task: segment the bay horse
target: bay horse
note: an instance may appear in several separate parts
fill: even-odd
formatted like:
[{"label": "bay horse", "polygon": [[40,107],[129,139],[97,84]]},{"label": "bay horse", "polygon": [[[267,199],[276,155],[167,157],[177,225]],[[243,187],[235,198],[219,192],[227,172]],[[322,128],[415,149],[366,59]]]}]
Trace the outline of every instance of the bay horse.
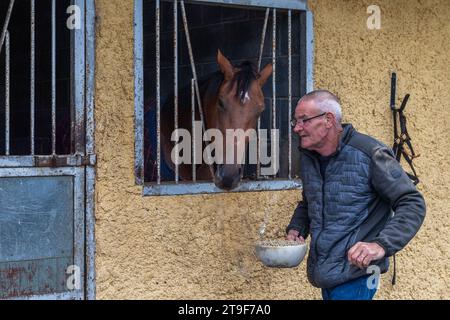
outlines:
[{"label": "bay horse", "polygon": [[[219,129],[223,136],[224,159],[226,155],[226,145],[232,143],[236,154],[237,147],[235,139],[226,142],[226,129],[242,129],[244,132],[249,129],[256,129],[258,119],[265,108],[262,87],[273,72],[272,64],[268,64],[258,73],[255,67],[249,60],[235,67],[218,49],[217,58],[219,70],[199,81],[199,88],[203,112],[205,130],[212,128]],[[233,163],[214,164],[212,171],[205,163],[196,165],[196,180],[212,180],[219,189],[231,190],[237,187],[243,176],[243,165],[237,161],[238,155]],[[174,128],[174,113],[173,100],[161,107],[161,152],[165,167],[175,171],[175,165],[170,157],[175,144],[171,139]],[[184,128],[192,134],[191,104],[190,85],[185,90],[181,90],[179,96],[178,119],[178,128]],[[179,180],[192,180],[192,164],[179,164]],[[196,105],[195,119],[200,122],[200,114]],[[248,136],[244,143],[248,145]]]}]

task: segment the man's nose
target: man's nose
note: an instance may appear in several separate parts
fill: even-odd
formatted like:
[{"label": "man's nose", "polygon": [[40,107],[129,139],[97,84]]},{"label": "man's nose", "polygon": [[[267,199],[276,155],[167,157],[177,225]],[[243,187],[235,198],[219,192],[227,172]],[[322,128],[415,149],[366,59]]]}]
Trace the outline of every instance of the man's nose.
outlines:
[{"label": "man's nose", "polygon": [[297,134],[299,133],[303,130],[303,126],[302,125],[298,125],[298,124],[294,127],[293,131]]}]

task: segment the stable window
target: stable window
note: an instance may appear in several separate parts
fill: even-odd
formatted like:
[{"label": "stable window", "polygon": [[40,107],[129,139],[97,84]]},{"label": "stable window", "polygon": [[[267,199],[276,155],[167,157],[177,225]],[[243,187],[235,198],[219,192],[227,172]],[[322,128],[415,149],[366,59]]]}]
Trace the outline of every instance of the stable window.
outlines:
[{"label": "stable window", "polygon": [[[244,165],[241,170],[241,183],[231,191],[283,190],[302,187],[299,177],[298,153],[294,151],[298,145],[298,137],[291,131],[290,122],[293,110],[299,98],[313,88],[312,65],[313,40],[312,35],[312,13],[306,9],[306,1],[179,1],[135,0],[135,167],[136,183],[144,186],[144,195],[163,195],[224,192],[211,181],[217,166],[208,166],[211,173],[209,179],[202,178],[201,171],[208,143],[204,138],[205,130],[214,126],[208,126],[204,108],[205,94],[201,87],[218,69],[218,49],[236,67],[249,60],[258,73],[270,62],[273,67],[272,75],[262,87],[265,108],[258,118],[255,128],[256,135],[249,138],[246,148]],[[173,144],[168,148],[168,135],[163,133],[169,128],[189,128],[191,151],[189,155],[193,163],[188,176],[173,158]],[[264,169],[274,164],[261,161],[264,157],[278,157],[277,170],[269,174]],[[274,131],[278,131],[278,139],[270,139]],[[256,163],[251,159],[252,152],[256,154]],[[184,115],[190,114],[188,121]],[[268,135],[262,135],[265,129]]]}]

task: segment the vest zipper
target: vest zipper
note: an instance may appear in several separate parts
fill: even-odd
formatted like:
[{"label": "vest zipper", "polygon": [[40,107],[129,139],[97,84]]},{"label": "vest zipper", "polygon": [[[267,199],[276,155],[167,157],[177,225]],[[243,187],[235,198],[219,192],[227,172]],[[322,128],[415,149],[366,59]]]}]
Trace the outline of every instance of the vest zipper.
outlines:
[{"label": "vest zipper", "polygon": [[[316,256],[317,258],[319,257],[317,248],[318,240],[320,236],[323,231],[324,225],[324,202],[325,196],[324,198],[325,187],[325,183],[326,179],[325,179],[327,168],[325,168],[324,176],[322,178],[322,175],[320,173],[320,165],[318,162],[318,160],[315,160],[316,168],[317,169],[319,170],[319,173],[322,179],[322,208],[321,212],[322,220],[322,226],[321,230],[318,234],[316,238],[315,247]],[[317,167],[318,165],[318,169]]]},{"label": "vest zipper", "polygon": [[[322,179],[322,208],[321,212],[322,220],[322,226],[321,231],[317,234],[315,245],[316,257],[318,257],[318,251],[317,246],[318,240],[320,236],[323,231],[325,223],[324,222],[324,217],[325,197],[325,193],[326,175],[327,171],[333,159],[330,159],[327,166],[326,167],[324,172],[324,176],[320,175]],[[319,166],[319,174],[320,172],[320,164],[318,164],[318,160],[314,162]]]}]

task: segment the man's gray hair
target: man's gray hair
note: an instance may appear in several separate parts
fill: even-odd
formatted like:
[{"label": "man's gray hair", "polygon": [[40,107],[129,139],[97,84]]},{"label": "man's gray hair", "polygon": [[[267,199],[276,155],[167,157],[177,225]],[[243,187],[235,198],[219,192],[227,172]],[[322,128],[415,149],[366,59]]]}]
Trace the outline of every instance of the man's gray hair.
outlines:
[{"label": "man's gray hair", "polygon": [[320,89],[322,90],[315,90],[308,93],[301,98],[299,102],[309,100],[314,100],[320,111],[325,112],[329,112],[334,114],[338,122],[341,123],[342,119],[342,112],[340,102],[338,97],[332,93],[327,90]]}]

